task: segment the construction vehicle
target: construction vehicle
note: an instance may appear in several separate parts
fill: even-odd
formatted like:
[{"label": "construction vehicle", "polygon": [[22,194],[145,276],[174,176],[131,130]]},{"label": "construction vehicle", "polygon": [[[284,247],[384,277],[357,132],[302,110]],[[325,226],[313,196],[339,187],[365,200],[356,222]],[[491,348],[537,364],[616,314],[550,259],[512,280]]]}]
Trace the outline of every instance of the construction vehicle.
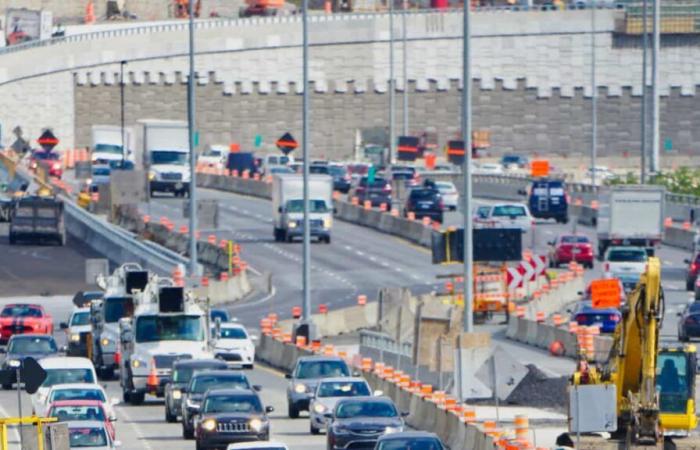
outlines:
[{"label": "construction vehicle", "polygon": [[276,16],[285,14],[287,10],[285,0],[245,0],[246,6],[242,7],[239,12],[239,17],[266,16]]},{"label": "construction vehicle", "polygon": [[33,243],[49,241],[54,242],[60,246],[65,245],[66,235],[64,221],[64,203],[56,197],[51,195],[43,187],[38,190],[38,195],[22,196],[16,200],[12,209],[10,218],[9,241],[10,245],[28,241]]},{"label": "construction vehicle", "polygon": [[134,292],[142,291],[145,287],[149,280],[149,272],[143,269],[137,263],[127,263],[115,269],[111,276],[100,275],[97,279],[97,284],[105,291],[102,299],[93,300],[90,304],[90,318],[92,329],[92,345],[91,358],[96,369],[98,376],[103,379],[112,379],[119,366],[118,342],[119,338],[119,320],[125,317],[132,317],[134,312],[134,303],[133,298]]},{"label": "construction vehicle", "polygon": [[[659,330],[662,323],[665,308],[663,291],[661,285],[661,266],[659,258],[651,257],[646,270],[636,288],[629,296],[627,302],[622,308],[622,318],[615,331],[612,345],[607,361],[597,366],[592,365],[582,355],[572,379],[573,385],[614,385],[616,394],[617,430],[612,437],[624,440],[625,449],[637,444],[655,444],[663,439],[664,434],[687,434],[697,426],[695,406],[696,348],[691,345],[674,348],[659,348]],[[586,404],[587,399],[582,397],[578,402],[577,409]]]},{"label": "construction vehicle", "polygon": [[183,359],[200,359],[213,358],[209,343],[209,319],[205,308],[200,307],[192,293],[179,286],[170,278],[163,278],[153,275],[143,290],[134,293],[134,317],[124,317],[119,320],[120,380],[124,401],[136,405],[142,404],[146,394],[164,397],[165,385],[171,380],[173,362]]}]

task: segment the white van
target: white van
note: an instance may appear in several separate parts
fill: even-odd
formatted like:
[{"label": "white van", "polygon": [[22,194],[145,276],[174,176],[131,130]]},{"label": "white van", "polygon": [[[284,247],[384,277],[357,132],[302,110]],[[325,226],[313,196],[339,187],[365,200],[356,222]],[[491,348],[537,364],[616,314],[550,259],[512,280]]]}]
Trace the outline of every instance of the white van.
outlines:
[{"label": "white van", "polygon": [[32,394],[32,405],[40,405],[44,404],[49,391],[52,386],[60,384],[85,383],[97,384],[97,376],[93,364],[89,359],[82,357],[64,357],[62,356],[45,358],[38,361],[40,365],[47,373],[47,377],[35,394]]}]

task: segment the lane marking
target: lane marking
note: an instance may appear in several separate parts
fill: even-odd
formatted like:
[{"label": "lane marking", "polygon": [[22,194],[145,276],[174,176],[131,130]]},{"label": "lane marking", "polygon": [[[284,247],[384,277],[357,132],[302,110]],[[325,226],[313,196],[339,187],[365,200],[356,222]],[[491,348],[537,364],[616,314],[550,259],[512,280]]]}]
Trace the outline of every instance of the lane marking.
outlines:
[{"label": "lane marking", "polygon": [[145,435],[141,432],[140,427],[137,426],[133,418],[130,416],[125,408],[114,408],[122,414],[127,422],[128,421],[129,425],[134,431],[138,438],[141,442],[141,444],[145,449],[149,450],[153,450]]}]

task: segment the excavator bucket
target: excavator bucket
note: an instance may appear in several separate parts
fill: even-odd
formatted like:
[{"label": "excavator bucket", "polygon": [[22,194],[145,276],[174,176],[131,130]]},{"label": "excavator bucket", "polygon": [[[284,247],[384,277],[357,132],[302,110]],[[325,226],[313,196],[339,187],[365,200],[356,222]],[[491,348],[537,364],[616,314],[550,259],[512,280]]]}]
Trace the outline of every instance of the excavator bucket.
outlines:
[{"label": "excavator bucket", "polygon": [[683,347],[673,348],[664,348],[659,351],[657,359],[656,389],[659,395],[660,425],[664,431],[691,431],[697,427],[697,422],[695,402],[695,382],[697,366],[696,359],[696,349],[694,345],[688,345]]}]

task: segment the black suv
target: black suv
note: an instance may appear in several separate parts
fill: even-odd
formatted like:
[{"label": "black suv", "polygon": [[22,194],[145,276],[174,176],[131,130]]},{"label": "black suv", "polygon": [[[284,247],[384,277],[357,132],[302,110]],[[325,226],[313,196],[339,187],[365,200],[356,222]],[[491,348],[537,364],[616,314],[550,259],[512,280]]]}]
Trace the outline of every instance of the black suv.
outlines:
[{"label": "black suv", "polygon": [[370,183],[367,177],[362,177],[355,190],[355,194],[358,198],[360,205],[364,205],[364,201],[369,200],[373,207],[380,206],[383,202],[389,207],[391,207],[392,201],[392,190],[391,183],[386,179],[381,177],[377,177]]},{"label": "black suv", "polygon": [[434,221],[443,223],[443,211],[444,209],[442,199],[439,193],[436,189],[426,188],[416,188],[411,190],[407,199],[404,210],[404,216],[408,216],[408,212],[414,212],[416,220],[425,217],[429,217]]},{"label": "black suv", "polygon": [[196,449],[224,448],[230,443],[257,441],[268,441],[270,434],[270,422],[267,414],[275,409],[270,406],[264,408],[260,399],[255,391],[248,389],[214,389],[207,392],[203,398],[200,413],[197,419],[196,434]]},{"label": "black suv", "polygon": [[183,438],[188,439],[194,438],[195,425],[194,420],[196,416],[200,413],[202,400],[209,389],[251,389],[260,390],[260,386],[251,386],[247,376],[241,372],[228,370],[213,370],[209,371],[198,372],[193,375],[182,395],[182,432]]},{"label": "black suv", "polygon": [[225,370],[228,368],[226,362],[216,359],[203,359],[199,360],[186,360],[176,361],[173,365],[172,379],[165,385],[165,398],[164,402],[165,408],[165,420],[170,423],[176,422],[182,410],[182,400],[183,392],[186,388],[195,371],[216,370]]}]

